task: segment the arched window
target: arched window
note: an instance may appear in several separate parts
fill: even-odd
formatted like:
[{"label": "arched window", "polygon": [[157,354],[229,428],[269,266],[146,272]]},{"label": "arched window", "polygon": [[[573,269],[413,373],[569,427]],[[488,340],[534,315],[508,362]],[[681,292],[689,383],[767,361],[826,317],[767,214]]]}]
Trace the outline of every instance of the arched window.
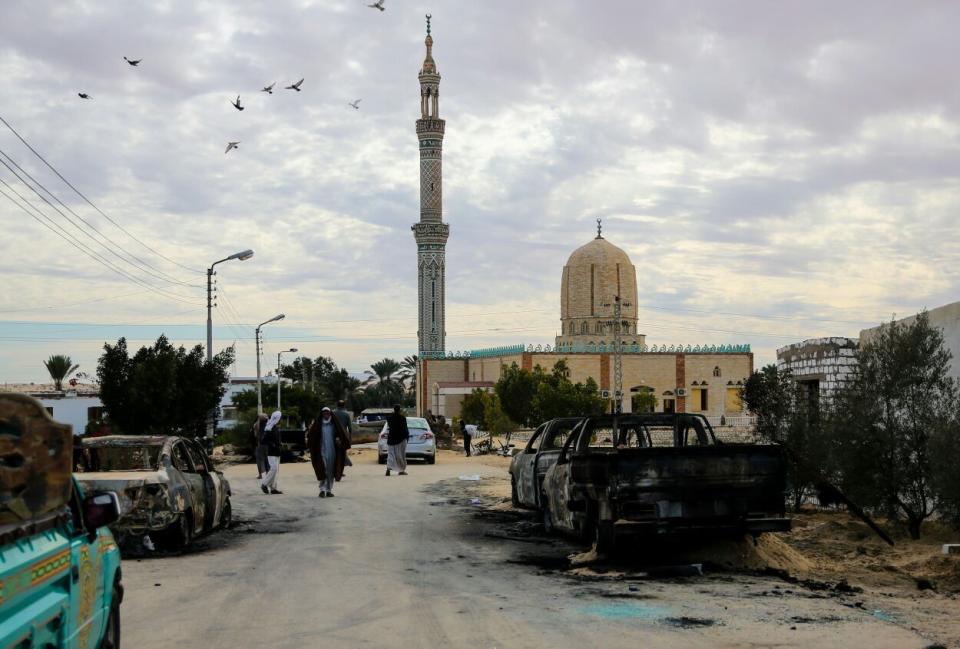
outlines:
[{"label": "arched window", "polygon": [[721,370],[718,365],[713,370],[713,376],[716,377],[721,377]]},{"label": "arched window", "polygon": [[586,335],[590,334],[589,333],[589,326],[587,322],[583,322],[582,324],[581,322],[581,334]]},{"label": "arched window", "polygon": [[604,332],[603,323],[599,322],[598,321],[595,325],[595,330],[596,334],[603,334]]}]

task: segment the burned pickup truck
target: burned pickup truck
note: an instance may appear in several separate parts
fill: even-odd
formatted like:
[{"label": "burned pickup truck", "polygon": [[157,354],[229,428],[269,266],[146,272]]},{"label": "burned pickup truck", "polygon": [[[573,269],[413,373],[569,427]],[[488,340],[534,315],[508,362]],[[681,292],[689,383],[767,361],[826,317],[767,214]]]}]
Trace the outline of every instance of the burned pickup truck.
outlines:
[{"label": "burned pickup truck", "polygon": [[628,538],[684,534],[710,535],[739,534],[789,530],[790,522],[785,516],[786,467],[781,447],[773,445],[720,443],[705,416],[690,414],[652,413],[587,417],[568,435],[554,465],[545,473],[540,503],[544,526],[595,541],[599,552],[609,552]]}]

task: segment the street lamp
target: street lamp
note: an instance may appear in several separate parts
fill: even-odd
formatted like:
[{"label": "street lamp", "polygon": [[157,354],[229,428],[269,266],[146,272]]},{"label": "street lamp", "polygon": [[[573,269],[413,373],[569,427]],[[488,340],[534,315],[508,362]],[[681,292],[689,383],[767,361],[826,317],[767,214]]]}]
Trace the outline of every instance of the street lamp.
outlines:
[{"label": "street lamp", "polygon": [[291,348],[291,349],[278,352],[277,379],[277,410],[279,411],[281,408],[281,387],[280,383],[281,365],[281,355],[284,353],[294,353],[299,350],[296,348]]},{"label": "street lamp", "polygon": [[213,263],[207,270],[207,360],[212,361],[213,356],[212,349],[212,279],[214,274],[214,267],[223,262],[236,259],[242,261],[248,260],[254,256],[254,251],[248,249],[234,254]]},{"label": "street lamp", "polygon": [[281,313],[266,321],[257,326],[255,331],[256,345],[257,388],[257,407],[258,415],[263,414],[262,404],[261,383],[260,343],[260,330],[263,326],[272,322],[281,320],[285,318],[285,314]]}]

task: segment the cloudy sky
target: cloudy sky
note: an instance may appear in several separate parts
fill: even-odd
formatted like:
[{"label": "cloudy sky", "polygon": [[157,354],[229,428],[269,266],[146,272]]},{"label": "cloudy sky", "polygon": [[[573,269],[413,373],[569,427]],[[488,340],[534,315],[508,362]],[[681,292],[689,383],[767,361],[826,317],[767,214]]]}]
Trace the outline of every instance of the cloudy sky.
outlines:
[{"label": "cloudy sky", "polygon": [[[101,211],[90,207],[0,123],[0,150],[56,196],[45,203],[2,165],[0,191],[30,202],[22,208],[0,195],[0,382],[43,381],[46,356],[64,352],[92,373],[103,342],[125,336],[138,346],[164,332],[177,343],[194,344],[204,339],[204,267],[235,251],[253,247],[254,259],[219,265],[215,337],[218,348],[237,341],[239,374],[254,373],[253,326],[282,311],[287,320],[265,327],[267,367],[285,347],[329,356],[355,373],[382,357],[416,353],[416,252],[410,226],[418,218],[417,73],[423,59],[424,13],[433,14],[434,53],[441,76],[441,116],[448,120],[444,148],[445,218],[452,226],[448,250],[448,350],[518,343],[552,343],[558,326],[561,267],[572,250],[593,238],[595,217],[604,218],[606,238],[628,251],[637,267],[641,329],[652,343],[751,343],[760,364],[774,360],[776,347],[823,334],[856,336],[861,328],[960,298],[958,215],[960,211],[960,92],[956,76],[960,4],[953,2],[646,2],[387,0],[383,14],[361,0],[238,2],[5,0],[0,6],[0,115]],[[90,249],[125,276],[95,261],[41,223]],[[301,93],[278,89],[304,77]],[[257,90],[273,81],[279,87],[272,96]],[[231,140],[240,140],[240,150],[223,154]],[[247,110],[229,106],[238,93]],[[132,68],[121,57],[143,60]]]}]

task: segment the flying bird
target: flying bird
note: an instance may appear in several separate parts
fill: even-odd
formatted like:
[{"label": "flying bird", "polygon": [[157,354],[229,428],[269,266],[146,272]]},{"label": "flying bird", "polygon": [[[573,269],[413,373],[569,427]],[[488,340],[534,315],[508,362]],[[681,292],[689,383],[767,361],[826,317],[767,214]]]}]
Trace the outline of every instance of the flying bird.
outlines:
[{"label": "flying bird", "polygon": [[129,65],[134,66],[138,66],[142,59],[135,60],[131,60],[124,56],[123,58]]},{"label": "flying bird", "polygon": [[90,96],[86,93],[81,93],[83,92],[79,93],[78,92],[78,96],[83,99],[90,99]]},{"label": "flying bird", "polygon": [[289,86],[285,87],[285,89],[290,89],[299,92],[301,91],[300,85],[304,82],[304,79],[302,79],[297,82]]},{"label": "flying bird", "polygon": [[362,100],[363,99],[358,99],[353,102],[348,102],[348,105],[354,108],[355,109],[359,109],[359,104]]},{"label": "flying bird", "polygon": [[383,5],[385,0],[377,0],[375,3],[366,5],[369,6],[367,7],[378,9],[382,12],[386,10],[385,9]]},{"label": "flying bird", "polygon": [[235,142],[228,142],[228,144],[225,150],[225,154],[230,152],[230,150],[234,149],[238,149],[239,141]]},{"label": "flying bird", "polygon": [[244,108],[241,104],[240,100],[240,96],[238,94],[236,101],[230,103],[238,110],[243,112]]},{"label": "flying bird", "polygon": [[262,92],[267,92],[265,93],[272,94],[273,92],[273,87],[275,86],[275,82],[261,89]]}]

